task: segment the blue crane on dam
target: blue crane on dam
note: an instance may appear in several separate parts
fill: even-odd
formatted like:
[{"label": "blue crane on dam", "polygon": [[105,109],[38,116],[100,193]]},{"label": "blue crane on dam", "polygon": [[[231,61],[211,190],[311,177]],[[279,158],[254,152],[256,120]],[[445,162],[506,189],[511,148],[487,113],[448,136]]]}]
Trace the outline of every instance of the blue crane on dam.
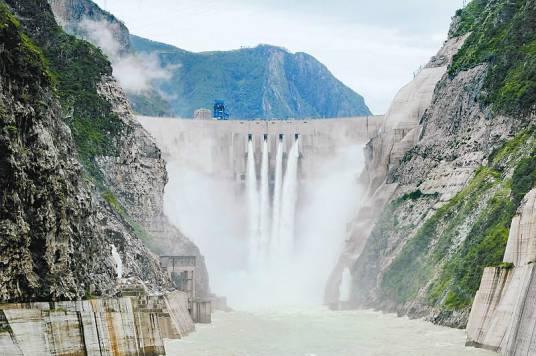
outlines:
[{"label": "blue crane on dam", "polygon": [[215,119],[222,120],[228,120],[230,115],[229,114],[226,109],[225,104],[223,100],[215,100],[213,108],[213,116]]}]

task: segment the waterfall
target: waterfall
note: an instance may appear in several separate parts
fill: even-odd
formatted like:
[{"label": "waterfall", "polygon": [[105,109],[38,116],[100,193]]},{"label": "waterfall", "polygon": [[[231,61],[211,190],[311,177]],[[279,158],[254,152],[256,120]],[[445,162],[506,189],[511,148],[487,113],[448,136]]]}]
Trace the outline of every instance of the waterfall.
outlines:
[{"label": "waterfall", "polygon": [[341,302],[346,302],[350,301],[351,296],[352,280],[351,272],[350,272],[349,268],[345,268],[342,275],[342,279],[339,288],[339,293],[340,297],[339,298]]},{"label": "waterfall", "polygon": [[299,137],[294,143],[288,155],[287,166],[283,183],[280,217],[279,236],[279,257],[289,260],[294,250],[294,242],[296,206],[297,201],[298,179],[299,140]]},{"label": "waterfall", "polygon": [[274,188],[272,210],[272,222],[270,244],[270,249],[269,254],[274,255],[278,249],[279,243],[279,225],[280,221],[281,201],[282,188],[283,174],[283,141],[279,138],[276,156]]},{"label": "waterfall", "polygon": [[268,254],[270,230],[270,226],[269,221],[270,217],[269,215],[270,211],[269,188],[269,156],[268,141],[266,137],[263,141],[263,146],[261,168],[260,197],[260,244],[259,248],[260,250],[260,264],[267,260],[266,259]]},{"label": "waterfall", "polygon": [[247,188],[248,205],[249,213],[249,230],[250,248],[249,261],[251,266],[255,265],[258,261],[258,254],[260,249],[259,242],[259,213],[258,215],[259,202],[257,190],[257,180],[255,164],[254,147],[253,139],[251,137],[248,141],[247,172],[247,180],[246,184]]},{"label": "waterfall", "polygon": [[114,260],[115,270],[116,268],[117,279],[122,279],[123,273],[123,264],[120,256],[114,244],[111,245],[112,253],[112,259]]}]

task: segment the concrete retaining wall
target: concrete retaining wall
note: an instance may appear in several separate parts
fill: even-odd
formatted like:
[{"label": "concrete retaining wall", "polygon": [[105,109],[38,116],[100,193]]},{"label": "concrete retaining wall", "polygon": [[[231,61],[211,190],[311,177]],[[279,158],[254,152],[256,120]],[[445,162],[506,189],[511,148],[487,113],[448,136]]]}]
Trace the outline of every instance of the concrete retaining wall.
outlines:
[{"label": "concrete retaining wall", "polygon": [[155,355],[165,354],[164,339],[179,339],[195,329],[189,314],[186,294],[177,291],[164,296],[137,296],[112,299],[101,299],[73,302],[14,304],[0,305],[0,355]]},{"label": "concrete retaining wall", "polygon": [[512,264],[512,268],[489,268],[485,269],[481,284],[474,301],[467,329],[468,339],[467,344],[496,351],[509,356],[527,356],[536,355],[536,289],[536,271],[534,262],[536,257],[536,189],[527,194],[517,216],[513,219],[504,261]]}]

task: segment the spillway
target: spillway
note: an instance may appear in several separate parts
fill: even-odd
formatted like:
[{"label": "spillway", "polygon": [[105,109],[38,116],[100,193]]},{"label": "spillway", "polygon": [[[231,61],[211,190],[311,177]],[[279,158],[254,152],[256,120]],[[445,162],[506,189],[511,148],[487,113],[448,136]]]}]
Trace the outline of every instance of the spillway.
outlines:
[{"label": "spillway", "polygon": [[284,178],[282,191],[280,217],[279,236],[278,252],[277,257],[284,261],[288,261],[291,259],[294,247],[295,225],[295,212],[297,200],[298,188],[298,170],[299,148],[299,138],[294,143],[288,155],[287,166]]},{"label": "spillway", "polygon": [[278,141],[275,165],[274,190],[273,196],[272,213],[271,235],[270,244],[270,259],[275,255],[279,248],[279,242],[280,244],[279,235],[280,218],[281,206],[282,183],[283,179],[283,142],[280,137]]},{"label": "spillway", "polygon": [[259,235],[260,233],[259,256],[259,265],[264,266],[268,258],[269,252],[270,228],[270,198],[269,155],[269,148],[266,136],[263,141],[260,189],[260,222],[259,220],[260,228]]},{"label": "spillway", "polygon": [[156,138],[168,163],[169,181],[165,195],[165,208],[172,221],[189,237],[196,242],[205,256],[214,293],[227,296],[231,307],[238,308],[321,303],[325,284],[346,237],[346,226],[358,209],[360,189],[358,179],[363,167],[363,146],[379,124],[374,118],[299,121],[204,122],[150,118],[142,122]]},{"label": "spillway", "polygon": [[247,184],[246,182],[249,219],[250,252],[249,261],[251,267],[258,263],[260,249],[259,222],[259,216],[258,211],[259,203],[257,187],[257,179],[255,161],[255,153],[253,139],[249,139],[248,142],[247,171]]}]

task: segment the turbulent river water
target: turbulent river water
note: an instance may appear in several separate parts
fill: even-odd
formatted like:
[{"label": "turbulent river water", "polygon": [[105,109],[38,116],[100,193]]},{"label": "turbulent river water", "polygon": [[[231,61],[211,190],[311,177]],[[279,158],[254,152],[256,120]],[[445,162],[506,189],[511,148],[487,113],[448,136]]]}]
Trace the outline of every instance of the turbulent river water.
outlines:
[{"label": "turbulent river water", "polygon": [[431,356],[497,355],[491,352],[465,347],[465,331],[441,327],[419,320],[412,320],[370,311],[349,311],[333,312],[323,308],[316,308],[289,308],[270,311],[216,313],[213,317],[213,325],[196,325],[197,331],[184,339],[172,341],[166,344],[167,355],[196,356],[379,356]]}]

